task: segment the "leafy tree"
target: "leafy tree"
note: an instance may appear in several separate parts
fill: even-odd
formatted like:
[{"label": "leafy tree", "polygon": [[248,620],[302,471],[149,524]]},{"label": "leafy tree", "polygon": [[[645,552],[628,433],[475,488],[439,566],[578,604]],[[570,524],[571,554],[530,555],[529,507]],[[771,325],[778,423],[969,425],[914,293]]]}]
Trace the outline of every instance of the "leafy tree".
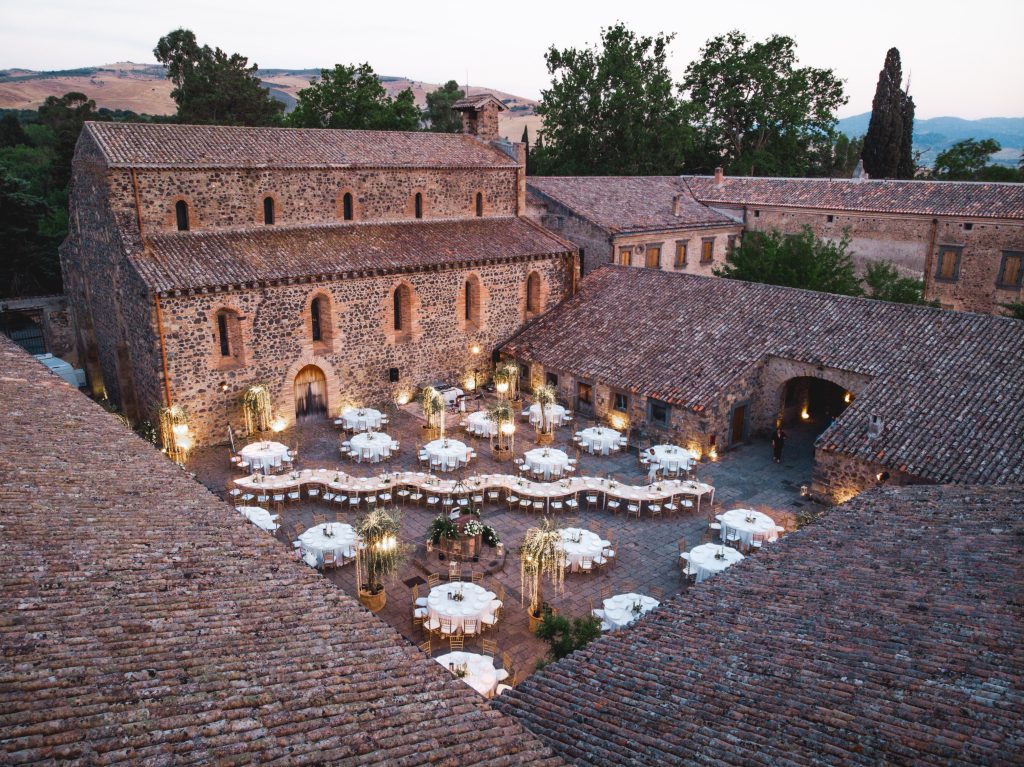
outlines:
[{"label": "leafy tree", "polygon": [[866,294],[871,298],[898,303],[915,304],[924,304],[923,291],[924,285],[922,280],[901,276],[895,266],[890,261],[878,261],[868,263],[864,279],[864,283],[867,288]]},{"label": "leafy tree", "polygon": [[977,141],[972,138],[959,141],[939,154],[936,158],[933,173],[936,178],[947,180],[974,180],[986,165],[991,154],[1000,151],[1001,147],[999,143],[993,139],[984,139]]},{"label": "leafy tree", "polygon": [[862,152],[864,137],[851,138],[840,132],[836,137],[835,143],[822,145],[809,170],[809,176],[847,178],[851,177]]},{"label": "leafy tree", "polygon": [[56,243],[39,234],[39,222],[50,210],[42,198],[29,192],[27,183],[10,175],[5,168],[0,167],[0,242],[4,242],[4,256],[0,261],[0,295],[9,296],[28,295],[34,293],[60,291],[59,264],[55,256]]},{"label": "leafy tree", "polygon": [[155,59],[167,66],[167,75],[174,85],[171,95],[177,104],[177,120],[182,123],[201,124],[264,126],[280,124],[284,105],[272,98],[256,75],[258,67],[255,63],[250,66],[246,57],[236,53],[230,55],[218,48],[211,48],[207,45],[199,46],[192,31],[179,28],[162,37],[154,50]]},{"label": "leafy tree", "polygon": [[717,276],[740,280],[848,295],[862,295],[861,285],[857,278],[849,248],[850,238],[846,231],[839,242],[817,239],[809,226],[804,226],[799,234],[784,235],[777,230],[745,233],[740,244],[727,255],[725,265],[713,271]]},{"label": "leafy tree", "polygon": [[835,110],[847,101],[841,80],[831,70],[797,66],[796,45],[792,38],[775,35],[762,42],[749,43],[745,34],[735,30],[709,40],[702,49],[700,58],[688,66],[681,88],[689,95],[688,110],[697,127],[700,149],[733,174],[802,175],[807,173],[815,151],[821,143],[831,144],[835,136]]},{"label": "leafy tree", "polygon": [[0,120],[0,148],[21,145],[26,145],[30,143],[29,139],[17,116],[12,112],[6,112]]},{"label": "leafy tree", "polygon": [[52,166],[53,186],[58,189],[65,190],[69,182],[71,173],[71,165],[77,140],[85,121],[99,119],[95,103],[84,94],[79,92],[70,92],[60,97],[48,96],[38,111],[40,123],[49,128],[53,136],[54,161]]},{"label": "leafy tree", "polygon": [[600,47],[561,50],[551,47],[544,56],[551,79],[550,89],[544,90],[537,111],[545,122],[545,139],[533,148],[538,173],[561,175],[628,175],[679,173],[691,134],[666,64],[668,46],[674,36],[638,37],[621,23],[602,30]]},{"label": "leafy tree", "polygon": [[1020,320],[1024,320],[1024,302],[1012,302],[1010,303],[1004,303],[1000,304],[1001,307],[1007,310],[1007,316]]},{"label": "leafy tree", "polygon": [[600,620],[593,615],[576,617],[571,620],[564,616],[548,611],[536,630],[536,635],[549,643],[548,662],[560,660],[575,651],[582,648],[601,635]]},{"label": "leafy tree", "polygon": [[440,88],[426,95],[426,117],[429,124],[429,130],[437,132],[460,133],[462,128],[461,115],[453,110],[452,105],[466,94],[459,88],[456,80],[449,80]]},{"label": "leafy tree", "polygon": [[989,164],[978,170],[973,179],[978,181],[999,182],[1014,182],[1018,183],[1024,181],[1024,174],[1013,168],[1001,165]]},{"label": "leafy tree", "polygon": [[312,80],[310,86],[299,91],[297,105],[289,117],[289,123],[297,127],[381,130],[415,130],[419,127],[420,115],[411,89],[405,89],[393,99],[389,97],[376,74],[367,62],[358,66],[336,64],[332,70],[322,69],[319,80]]},{"label": "leafy tree", "polygon": [[908,94],[902,90],[902,70],[899,50],[894,47],[887,52],[884,65],[881,71],[872,104],[872,111],[868,129],[865,139],[863,157],[865,170],[871,177],[884,178],[912,178],[915,171],[912,150],[912,140],[914,105]]}]

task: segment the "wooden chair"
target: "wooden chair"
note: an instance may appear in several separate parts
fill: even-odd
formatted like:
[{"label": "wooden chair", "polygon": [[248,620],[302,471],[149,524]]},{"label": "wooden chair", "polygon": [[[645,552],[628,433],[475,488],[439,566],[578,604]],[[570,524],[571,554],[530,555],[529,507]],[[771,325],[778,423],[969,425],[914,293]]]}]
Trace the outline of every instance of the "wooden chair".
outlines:
[{"label": "wooden chair", "polygon": [[582,556],[580,562],[580,568],[581,572],[590,573],[594,571],[594,561],[593,557],[589,556]]},{"label": "wooden chair", "polygon": [[432,657],[432,647],[431,640],[428,636],[428,639],[418,645],[419,649],[426,653],[428,657]]},{"label": "wooden chair", "polygon": [[331,568],[336,569],[338,565],[338,561],[336,552],[332,550],[325,550],[323,553],[322,565],[324,569]]},{"label": "wooden chair", "polygon": [[440,634],[444,636],[452,636],[459,633],[452,618],[448,617],[442,616],[440,620]]},{"label": "wooden chair", "polygon": [[613,595],[611,586],[606,584],[605,584],[600,587],[600,596],[602,600],[610,598]]},{"label": "wooden chair", "polygon": [[461,562],[450,562],[449,567],[448,578],[449,582],[462,580]]},{"label": "wooden chair", "polygon": [[449,648],[450,652],[463,651],[464,647],[465,638],[463,634],[453,634],[449,636]]},{"label": "wooden chair", "polygon": [[465,618],[463,621],[463,625],[462,634],[465,636],[473,636],[481,633],[479,620],[475,618]]},{"label": "wooden chair", "polygon": [[481,646],[482,649],[481,654],[492,659],[496,657],[497,653],[497,644],[495,640],[481,639]]},{"label": "wooden chair", "polygon": [[432,589],[440,584],[440,575],[437,573],[432,573],[427,575],[427,581],[428,589]]},{"label": "wooden chair", "polygon": [[482,585],[484,578],[484,572],[473,572],[471,575],[471,583],[478,585]]},{"label": "wooden chair", "polygon": [[327,523],[326,515],[319,513],[314,513],[312,516],[313,526]]},{"label": "wooden chair", "polygon": [[622,593],[636,593],[636,586],[634,582],[630,581],[626,581],[621,584]]}]

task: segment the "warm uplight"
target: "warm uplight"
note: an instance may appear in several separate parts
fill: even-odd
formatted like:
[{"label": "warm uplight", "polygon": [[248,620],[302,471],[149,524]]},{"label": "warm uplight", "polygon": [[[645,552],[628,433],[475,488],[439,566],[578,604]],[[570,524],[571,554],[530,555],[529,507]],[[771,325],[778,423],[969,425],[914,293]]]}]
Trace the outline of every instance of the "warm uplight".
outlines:
[{"label": "warm uplight", "polygon": [[627,422],[624,416],[618,415],[613,415],[610,417],[610,421],[613,428],[617,430],[622,430],[627,426]]},{"label": "warm uplight", "polygon": [[807,407],[803,408],[800,415],[802,420],[808,420],[810,417]]},{"label": "warm uplight", "polygon": [[397,539],[393,536],[386,536],[377,543],[377,551],[384,552],[393,551],[397,546]]},{"label": "warm uplight", "polygon": [[411,400],[411,394],[407,391],[403,391],[398,393],[396,397],[396,403],[401,406],[408,404]]},{"label": "warm uplight", "polygon": [[282,431],[286,428],[287,422],[283,417],[278,417],[273,420],[271,424],[271,428],[273,432],[277,433]]},{"label": "warm uplight", "polygon": [[715,461],[718,457],[718,453],[716,448],[712,447],[709,451],[708,456],[710,460]]},{"label": "warm uplight", "polygon": [[[183,437],[188,434],[189,428],[186,423],[179,423],[174,425],[172,429],[175,437],[179,438]],[[176,440],[180,445],[180,439]]]},{"label": "warm uplight", "polygon": [[480,353],[481,351],[481,347],[477,344],[475,344],[471,346],[470,350],[472,354],[476,355]]},{"label": "warm uplight", "polygon": [[847,391],[847,392],[844,393],[844,403],[848,404],[852,401],[852,397],[851,393]]},{"label": "warm uplight", "polygon": [[515,424],[511,422],[507,422],[501,425],[501,433],[508,435],[512,435],[515,431]]},{"label": "warm uplight", "polygon": [[499,393],[504,394],[508,392],[509,388],[509,384],[503,381],[496,384],[496,389]]},{"label": "warm uplight", "polygon": [[175,443],[177,447],[186,452],[192,449],[193,443],[191,437],[184,435],[180,435],[176,437]]},{"label": "warm uplight", "polygon": [[695,461],[699,461],[701,457],[701,451],[696,448],[691,448],[689,451],[690,457]]},{"label": "warm uplight", "polygon": [[474,377],[471,377],[466,379],[464,383],[464,387],[466,391],[473,391],[476,385],[476,381]]}]

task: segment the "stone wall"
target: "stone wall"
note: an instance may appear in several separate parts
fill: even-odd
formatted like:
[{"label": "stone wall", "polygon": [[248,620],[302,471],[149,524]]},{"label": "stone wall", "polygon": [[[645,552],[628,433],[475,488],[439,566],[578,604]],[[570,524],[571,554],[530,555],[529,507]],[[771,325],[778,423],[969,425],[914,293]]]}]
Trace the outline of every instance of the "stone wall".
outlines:
[{"label": "stone wall", "polygon": [[42,331],[46,352],[63,359],[76,367],[80,367],[75,346],[74,328],[66,297],[59,295],[32,296],[0,300],[0,313],[6,312],[23,315],[38,323]]},{"label": "stone wall", "polygon": [[[713,269],[724,264],[731,237],[739,239],[743,230],[740,224],[728,227],[700,228],[614,236],[614,261],[621,264],[620,255],[623,249],[631,251],[630,265],[637,267],[646,267],[647,249],[651,246],[661,247],[659,262],[661,270],[713,276]],[[705,240],[712,240],[712,260],[707,263],[702,263],[702,247]],[[685,264],[676,266],[677,246],[680,242],[686,244]]]},{"label": "stone wall", "polygon": [[[271,385],[276,414],[294,420],[294,377],[305,365],[315,365],[325,374],[328,410],[332,415],[348,404],[380,405],[411,398],[419,387],[438,381],[462,385],[474,370],[489,371],[491,350],[519,330],[526,318],[526,282],[531,272],[539,273],[544,311],[563,298],[568,276],[564,255],[532,260],[481,265],[469,270],[447,270],[273,287],[263,289],[166,298],[162,304],[173,398],[187,407],[195,438],[201,443],[225,441],[228,422],[238,429],[243,417],[237,400],[248,385],[261,382]],[[245,349],[243,364],[222,364],[216,334],[216,312],[224,307],[236,312]],[[393,290],[405,283],[412,295],[411,333],[396,336],[393,330]],[[329,342],[314,344],[309,330],[308,309],[314,295],[327,299],[330,317],[322,317],[322,323],[330,326]],[[479,322],[467,324],[457,308],[468,277],[479,281]],[[399,370],[399,382],[389,383],[389,369]]]},{"label": "stone wall", "polygon": [[836,504],[843,503],[864,491],[879,485],[900,485],[929,484],[916,476],[895,471],[842,454],[818,448],[815,452],[815,459],[812,476],[811,495],[817,501],[827,504]]},{"label": "stone wall", "polygon": [[580,249],[581,263],[581,277],[585,276],[603,265],[611,262],[613,250],[612,238],[607,232],[554,201],[541,202],[533,196],[527,210],[527,215],[549,230],[570,241]]}]

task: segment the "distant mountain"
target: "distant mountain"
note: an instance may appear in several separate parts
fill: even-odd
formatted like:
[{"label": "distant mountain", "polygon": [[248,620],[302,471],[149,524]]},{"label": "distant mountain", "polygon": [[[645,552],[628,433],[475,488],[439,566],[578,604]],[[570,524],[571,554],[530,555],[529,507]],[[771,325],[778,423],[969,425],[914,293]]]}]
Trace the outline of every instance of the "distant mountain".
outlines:
[{"label": "distant mountain", "polygon": [[[922,163],[931,165],[938,154],[958,141],[972,138],[978,140],[990,138],[999,142],[1003,150],[992,157],[995,163],[1015,167],[1024,149],[1024,117],[1016,118],[995,117],[970,120],[951,116],[916,120],[914,126],[914,148],[922,152]],[[838,120],[838,130],[851,137],[864,135],[869,127],[870,111]]]}]

